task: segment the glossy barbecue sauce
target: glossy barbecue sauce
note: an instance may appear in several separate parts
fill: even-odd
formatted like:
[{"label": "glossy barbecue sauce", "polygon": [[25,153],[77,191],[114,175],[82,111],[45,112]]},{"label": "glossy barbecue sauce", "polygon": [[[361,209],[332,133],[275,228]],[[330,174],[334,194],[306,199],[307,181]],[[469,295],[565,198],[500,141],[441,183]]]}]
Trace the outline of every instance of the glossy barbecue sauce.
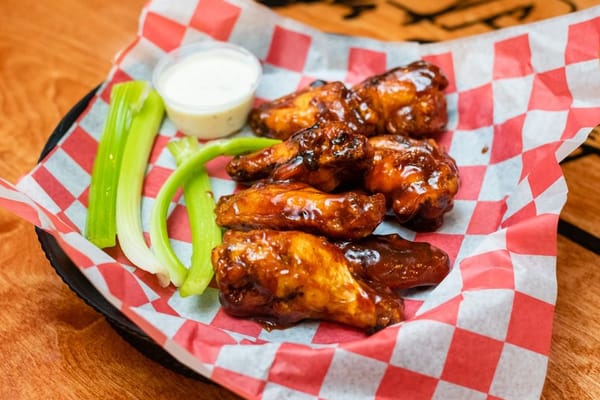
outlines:
[{"label": "glossy barbecue sauce", "polygon": [[460,184],[458,170],[454,160],[446,153],[431,139],[424,140],[407,138],[399,135],[385,135],[369,138],[368,147],[372,163],[365,176],[365,186],[369,192],[377,192],[385,194],[388,205],[393,209],[395,215],[399,222],[417,231],[431,231],[440,227],[443,222],[443,215],[452,209],[454,196],[457,192]]},{"label": "glossy barbecue sauce", "polygon": [[370,286],[359,277],[353,276],[349,263],[344,257],[340,249],[323,238],[296,231],[257,230],[248,232],[228,231],[224,236],[222,244],[214,250],[212,260],[220,292],[219,297],[224,310],[229,314],[238,317],[251,318],[261,323],[266,329],[285,328],[306,319],[317,319],[333,321],[356,327],[370,333],[402,320],[402,299],[392,295],[388,288]]},{"label": "glossy barbecue sauce", "polygon": [[346,259],[352,263],[356,272],[371,281],[375,281],[394,290],[439,284],[449,273],[449,258],[446,253],[428,243],[420,242],[413,242],[403,239],[397,233],[388,235],[373,235],[354,242],[340,242],[335,244],[344,252]]}]

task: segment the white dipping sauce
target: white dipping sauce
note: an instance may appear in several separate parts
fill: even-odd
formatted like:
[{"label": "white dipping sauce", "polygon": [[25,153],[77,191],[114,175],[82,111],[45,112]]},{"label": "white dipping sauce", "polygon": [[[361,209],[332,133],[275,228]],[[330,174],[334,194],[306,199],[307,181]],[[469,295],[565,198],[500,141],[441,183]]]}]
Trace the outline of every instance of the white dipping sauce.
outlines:
[{"label": "white dipping sauce", "polygon": [[179,130],[185,134],[210,139],[228,135],[238,130],[245,124],[247,116],[252,106],[253,97],[261,75],[260,63],[253,55],[244,49],[226,43],[204,42],[199,44],[183,47],[170,54],[156,66],[153,79],[155,87],[163,98],[168,116]]}]

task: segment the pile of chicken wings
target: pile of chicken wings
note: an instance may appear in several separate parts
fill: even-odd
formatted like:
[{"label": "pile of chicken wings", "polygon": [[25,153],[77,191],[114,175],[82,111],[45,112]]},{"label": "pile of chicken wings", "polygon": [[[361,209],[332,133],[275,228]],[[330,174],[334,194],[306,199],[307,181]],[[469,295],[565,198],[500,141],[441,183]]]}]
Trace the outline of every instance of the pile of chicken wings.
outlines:
[{"label": "pile of chicken wings", "polygon": [[403,320],[403,302],[399,290],[438,283],[449,273],[449,258],[445,252],[427,243],[411,242],[397,234],[379,235],[372,233],[386,217],[393,216],[400,224],[417,231],[432,231],[442,226],[444,215],[453,208],[453,199],[459,187],[459,174],[455,162],[432,137],[445,129],[448,117],[444,91],[449,82],[438,67],[425,61],[418,61],[369,78],[349,88],[341,82],[316,82],[302,90],[262,104],[252,110],[249,117],[250,126],[257,135],[282,139],[281,143],[259,151],[233,158],[226,167],[227,174],[247,187],[231,195],[220,197],[215,210],[217,223],[226,229],[222,244],[213,249],[212,260],[221,303],[227,313],[237,317],[254,318],[269,328],[287,327],[305,319],[319,319],[343,323],[370,333]]}]

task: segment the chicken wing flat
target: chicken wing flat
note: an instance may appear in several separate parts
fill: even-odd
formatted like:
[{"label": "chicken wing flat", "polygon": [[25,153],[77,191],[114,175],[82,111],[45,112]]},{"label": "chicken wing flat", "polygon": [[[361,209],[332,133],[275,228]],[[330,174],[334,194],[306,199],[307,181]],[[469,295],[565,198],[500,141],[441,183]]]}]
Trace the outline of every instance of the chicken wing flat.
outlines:
[{"label": "chicken wing flat", "polygon": [[452,209],[454,197],[458,190],[460,184],[458,170],[454,160],[432,139],[413,139],[398,135],[384,135],[368,138],[368,150],[371,163],[365,175],[365,188],[371,193],[383,193],[399,222],[413,229],[421,231],[428,231],[437,229],[443,224],[443,215]]},{"label": "chicken wing flat", "polygon": [[443,92],[449,81],[438,67],[421,59],[408,65],[392,69],[382,74],[368,78],[350,89],[341,82],[320,82],[320,85],[311,85],[301,90],[262,104],[252,110],[249,116],[249,124],[257,135],[277,138],[285,140],[298,131],[326,121],[342,121],[347,123],[350,128],[368,136],[376,134],[400,134],[413,137],[429,136],[443,130],[448,120],[446,98]]},{"label": "chicken wing flat", "polygon": [[224,234],[223,243],[212,250],[212,261],[221,304],[226,312],[237,317],[253,318],[271,327],[286,327],[305,319],[316,319],[333,321],[349,325],[370,332],[375,331],[402,320],[402,302],[391,294],[373,288],[352,275],[348,262],[339,248],[328,242],[325,238],[301,232],[287,231],[257,230],[246,232],[229,230]]},{"label": "chicken wing flat", "polygon": [[335,243],[343,252],[346,258],[353,266],[355,273],[362,276],[368,281],[373,281],[394,290],[439,284],[449,273],[449,257],[445,252],[428,243],[422,242],[414,242],[406,240],[396,233],[387,235],[371,235],[359,240],[350,242],[339,242]]},{"label": "chicken wing flat", "polygon": [[438,67],[430,63],[420,60],[405,66],[395,68],[380,75],[371,77],[356,85],[352,89],[370,114],[362,118],[376,123],[376,134],[398,134],[414,137],[429,136],[443,130],[448,120],[446,99],[443,90],[448,86],[448,80]]},{"label": "chicken wing flat", "polygon": [[299,131],[283,142],[250,154],[236,156],[226,165],[226,171],[235,181],[250,182],[268,178],[275,181],[295,180],[306,183],[326,192],[330,192],[346,181],[353,180],[365,168],[367,141],[366,136],[353,132],[345,122],[325,122],[303,130]]},{"label": "chicken wing flat", "polygon": [[220,197],[215,208],[217,224],[227,228],[240,230],[261,229],[299,230],[338,239],[356,239],[369,235],[379,225],[386,213],[386,203],[385,196],[381,194],[368,195],[361,192],[352,191],[336,194],[325,193],[301,182],[258,182],[250,187],[231,195]]},{"label": "chicken wing flat", "polygon": [[374,125],[366,125],[362,115],[369,115],[368,110],[360,111],[368,105],[361,105],[355,95],[341,81],[325,82],[319,86],[309,86],[301,90],[262,104],[253,109],[249,116],[249,124],[255,133],[260,136],[266,136],[285,140],[298,131],[326,121],[343,121],[353,130],[358,130],[367,135],[372,133]]}]

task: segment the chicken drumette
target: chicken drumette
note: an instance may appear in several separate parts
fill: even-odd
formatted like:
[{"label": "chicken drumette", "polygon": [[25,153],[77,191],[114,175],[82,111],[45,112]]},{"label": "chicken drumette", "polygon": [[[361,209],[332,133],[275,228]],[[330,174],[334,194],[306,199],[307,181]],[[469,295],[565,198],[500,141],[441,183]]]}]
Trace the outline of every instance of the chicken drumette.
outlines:
[{"label": "chicken drumette", "polygon": [[283,142],[253,153],[235,157],[226,166],[227,173],[236,181],[249,182],[267,178],[276,181],[292,180],[304,182],[321,190],[330,192],[344,182],[354,180],[361,175],[365,165],[367,142],[367,137],[353,131],[345,122],[325,122],[303,130],[299,131]]},{"label": "chicken drumette", "polygon": [[384,135],[368,138],[368,157],[371,163],[364,177],[364,186],[370,192],[384,194],[399,222],[413,229],[421,231],[435,230],[441,226],[444,214],[452,209],[455,195],[459,187],[459,173],[454,160],[432,139],[413,139],[398,135]]},{"label": "chicken drumette", "polygon": [[339,81],[329,82],[318,81],[318,84],[311,85],[301,90],[262,104],[252,110],[249,116],[249,124],[257,135],[276,138],[284,140],[300,130],[308,128],[320,123],[330,121],[339,121],[344,122],[353,130],[360,130],[367,134],[371,134],[375,126],[366,124],[361,113],[369,114],[362,111],[367,105],[362,104],[352,91]]},{"label": "chicken drumette", "polygon": [[352,191],[336,194],[325,193],[301,182],[259,182],[248,188],[234,194],[220,197],[215,209],[216,220],[219,225],[227,228],[240,230],[261,229],[299,230],[339,239],[354,239],[366,236],[372,232],[383,219],[386,212],[386,203],[385,196],[381,194],[368,195],[361,192]]},{"label": "chicken drumette", "polygon": [[368,111],[373,112],[373,116],[364,115],[363,119],[376,124],[376,134],[398,134],[413,137],[429,136],[442,131],[447,122],[447,103],[443,91],[448,85],[448,80],[438,67],[425,61],[417,61],[408,65],[392,69],[380,75],[373,76],[354,86],[352,90],[361,101],[369,106]]},{"label": "chicken drumette", "polygon": [[346,258],[353,266],[355,274],[361,276],[366,280],[393,289],[405,289],[414,287],[439,284],[449,273],[449,257],[444,251],[424,242],[413,242],[404,239],[397,234],[371,235],[356,241],[335,243],[343,252]]},{"label": "chicken drumette", "polygon": [[233,316],[253,318],[272,327],[285,327],[305,319],[318,319],[339,322],[370,332],[375,331],[402,320],[402,302],[385,290],[373,288],[352,274],[349,263],[340,249],[322,237],[295,231],[256,230],[248,232],[226,231],[222,244],[213,249],[212,260],[221,303],[225,311]]}]

